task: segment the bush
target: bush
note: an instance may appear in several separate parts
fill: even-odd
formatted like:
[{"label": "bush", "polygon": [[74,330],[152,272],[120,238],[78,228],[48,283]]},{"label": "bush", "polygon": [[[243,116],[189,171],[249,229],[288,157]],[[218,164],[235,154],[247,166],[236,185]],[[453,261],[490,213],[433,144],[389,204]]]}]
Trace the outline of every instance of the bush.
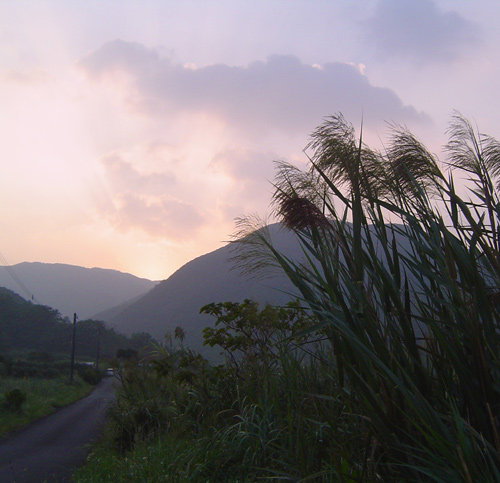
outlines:
[{"label": "bush", "polygon": [[10,363],[9,371],[8,374],[16,378],[22,378],[26,377],[31,378],[35,378],[52,379],[63,376],[69,373],[69,363],[64,361],[56,362],[44,362],[29,360],[23,360],[19,359]]},{"label": "bush", "polygon": [[79,375],[85,382],[89,384],[94,385],[98,384],[102,380],[102,376],[101,372],[97,369],[89,366],[78,366],[77,371]]},{"label": "bush", "polygon": [[26,400],[26,394],[22,391],[18,389],[14,389],[5,393],[4,394],[4,400],[2,405],[5,410],[16,412],[21,412],[23,404]]},{"label": "bush", "polygon": [[52,354],[46,351],[30,351],[27,357],[27,360],[35,362],[50,363],[54,361],[54,358]]},{"label": "bush", "polygon": [[12,372],[12,359],[4,356],[0,355],[0,377],[5,376],[10,376]]}]

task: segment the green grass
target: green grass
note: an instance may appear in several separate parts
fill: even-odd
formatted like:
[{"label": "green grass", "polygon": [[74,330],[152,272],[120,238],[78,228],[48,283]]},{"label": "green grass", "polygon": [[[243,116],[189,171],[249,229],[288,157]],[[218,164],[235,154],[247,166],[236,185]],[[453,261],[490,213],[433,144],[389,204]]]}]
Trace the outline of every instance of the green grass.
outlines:
[{"label": "green grass", "polygon": [[25,378],[27,379],[7,378],[0,378],[0,401],[3,400],[3,394],[14,389],[18,389],[26,394],[26,400],[20,413],[2,410],[0,412],[0,438],[13,430],[18,429],[34,421],[50,414],[57,408],[65,406],[85,396],[91,392],[94,387],[83,382],[79,377],[75,377],[74,383],[69,383],[67,378],[49,379]]},{"label": "green grass", "polygon": [[193,441],[183,441],[179,438],[158,437],[154,440],[138,444],[133,451],[123,454],[109,447],[109,442],[101,442],[88,457],[86,465],[76,470],[73,476],[73,483],[105,483],[112,481],[123,483],[148,482],[185,482],[192,481],[180,467],[179,454],[187,456],[189,446]]},{"label": "green grass", "polygon": [[[137,444],[132,451],[122,453],[111,448],[109,442],[105,440],[96,446],[84,466],[76,470],[73,476],[73,483],[106,483],[111,481],[123,483],[150,482],[189,483],[207,482],[216,483],[252,483],[259,480],[266,481],[261,472],[251,466],[232,466],[224,464],[223,457],[230,452],[232,448],[221,449],[221,442],[215,439],[193,439],[191,435],[166,434]],[[267,477],[276,476],[271,473],[267,473]],[[325,479],[325,483],[331,480]]]}]

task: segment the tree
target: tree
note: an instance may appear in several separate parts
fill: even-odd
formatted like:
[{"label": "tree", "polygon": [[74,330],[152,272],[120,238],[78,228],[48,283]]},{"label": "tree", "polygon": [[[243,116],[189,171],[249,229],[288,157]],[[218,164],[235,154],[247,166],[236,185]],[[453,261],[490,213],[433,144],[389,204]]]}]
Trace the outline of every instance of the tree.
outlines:
[{"label": "tree", "polygon": [[215,326],[203,328],[204,345],[212,347],[216,345],[221,347],[226,355],[229,362],[235,369],[238,376],[243,378],[242,367],[249,366],[261,366],[271,370],[276,367],[282,354],[308,341],[307,332],[312,322],[298,303],[290,303],[284,307],[275,307],[268,304],[261,310],[256,302],[247,299],[241,303],[234,302],[212,303],[201,308],[200,313],[208,314],[216,318]]},{"label": "tree", "polygon": [[185,336],[185,332],[183,328],[179,326],[176,326],[174,330],[174,338],[179,341],[180,345],[182,346]]}]

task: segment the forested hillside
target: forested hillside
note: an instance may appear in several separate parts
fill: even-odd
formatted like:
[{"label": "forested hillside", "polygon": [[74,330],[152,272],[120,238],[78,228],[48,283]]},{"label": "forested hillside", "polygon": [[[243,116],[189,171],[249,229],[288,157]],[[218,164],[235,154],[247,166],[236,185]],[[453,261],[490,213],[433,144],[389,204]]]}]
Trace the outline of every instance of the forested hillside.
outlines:
[{"label": "forested hillside", "polygon": [[[68,319],[64,319],[58,311],[48,306],[34,304],[24,299],[13,291],[0,287],[0,353],[4,354],[12,352],[31,351],[42,351],[58,355],[70,354],[73,328]],[[92,320],[77,321],[76,330],[76,357],[87,357],[92,358],[96,356],[98,344],[102,358],[115,356],[117,350],[121,348],[128,348],[139,349],[151,342],[151,337],[147,334],[137,334],[127,337],[106,326],[103,322]]]}]

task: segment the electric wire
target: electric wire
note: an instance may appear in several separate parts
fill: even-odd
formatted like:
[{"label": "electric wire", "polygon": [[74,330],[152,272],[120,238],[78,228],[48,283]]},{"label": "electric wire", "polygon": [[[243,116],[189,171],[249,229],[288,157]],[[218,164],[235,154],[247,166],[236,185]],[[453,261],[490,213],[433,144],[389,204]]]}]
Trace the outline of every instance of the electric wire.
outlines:
[{"label": "electric wire", "polygon": [[0,264],[5,268],[12,278],[17,284],[28,298],[30,300],[35,303],[39,303],[34,296],[34,295],[26,286],[15,272],[11,265],[10,265],[1,252],[0,253]]}]

